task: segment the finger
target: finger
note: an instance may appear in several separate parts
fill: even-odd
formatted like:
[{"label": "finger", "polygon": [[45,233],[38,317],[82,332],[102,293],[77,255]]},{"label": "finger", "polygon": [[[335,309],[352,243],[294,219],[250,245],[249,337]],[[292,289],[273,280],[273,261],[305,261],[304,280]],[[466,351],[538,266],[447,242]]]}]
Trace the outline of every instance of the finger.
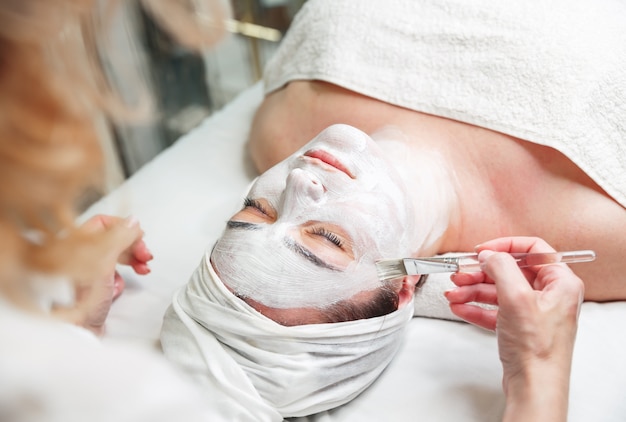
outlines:
[{"label": "finger", "polygon": [[129,262],[134,258],[145,262],[150,259],[151,255],[149,251],[141,239],[143,234],[139,226],[138,220],[132,216],[125,219],[118,217],[107,215],[97,215],[92,217],[82,224],[79,230],[85,233],[96,233],[105,231],[111,233],[110,239],[117,239],[110,244],[113,248],[112,252],[118,255],[121,261],[125,260]]},{"label": "finger", "polygon": [[139,261],[145,262],[149,261],[153,259],[153,255],[147,247],[143,239],[141,239],[133,244],[132,248],[132,252],[135,259]]},{"label": "finger", "polygon": [[450,303],[461,303],[476,302],[493,305],[497,304],[497,293],[495,285],[481,283],[481,284],[459,287],[455,289],[444,292],[444,295]]},{"label": "finger", "polygon": [[449,277],[453,283],[458,286],[463,286],[476,284],[486,282],[485,278],[485,274],[481,272],[474,272],[472,273],[454,273]]},{"label": "finger", "polygon": [[470,323],[489,330],[496,330],[497,310],[489,309],[485,309],[475,305],[463,304],[451,304],[450,308],[453,314]]},{"label": "finger", "polygon": [[125,287],[125,281],[117,271],[116,271],[114,275],[114,283],[113,296],[113,300],[116,300],[122,293]]},{"label": "finger", "polygon": [[514,305],[520,297],[533,290],[525,276],[519,268],[513,257],[507,253],[485,250],[479,253],[479,259],[481,267],[488,277],[494,280],[499,303],[503,305],[510,303]]},{"label": "finger", "polygon": [[113,234],[117,240],[113,246],[112,252],[116,253],[116,261],[121,263],[130,262],[135,259],[133,249],[134,245],[142,240],[144,233],[140,226],[138,221],[132,217],[118,220],[114,225],[107,227],[108,232]]},{"label": "finger", "polygon": [[[132,224],[129,228],[127,220],[122,220],[110,229],[108,229],[105,235],[100,240],[100,245],[102,249],[106,251],[101,257],[98,263],[97,267],[93,267],[91,276],[87,276],[87,279],[98,278],[111,271],[119,261],[121,255],[126,253],[134,242],[142,236],[142,232],[138,224]],[[131,258],[125,257],[129,263]]]},{"label": "finger", "polygon": [[489,250],[513,253],[513,252],[522,253],[526,252],[527,253],[531,252],[535,253],[546,252],[554,252],[555,250],[546,242],[543,239],[535,237],[526,237],[519,236],[515,237],[505,237],[494,239],[476,246],[476,251],[480,252],[484,250]]},{"label": "finger", "polygon": [[90,232],[95,232],[110,229],[124,219],[114,216],[99,214],[91,217],[80,227]]},{"label": "finger", "polygon": [[538,275],[534,288],[538,290],[542,290],[565,300],[569,299],[574,302],[582,303],[584,296],[584,282],[577,276],[573,272],[566,264],[556,264],[543,267]]},{"label": "finger", "polygon": [[135,262],[137,263],[130,264],[130,265],[136,273],[140,275],[144,275],[148,274],[152,271],[151,270],[147,264],[142,262]]},{"label": "finger", "polygon": [[121,253],[118,259],[118,263],[132,266],[137,263],[145,263],[153,259],[153,256],[145,244],[145,242],[140,238],[133,243],[130,248]]}]

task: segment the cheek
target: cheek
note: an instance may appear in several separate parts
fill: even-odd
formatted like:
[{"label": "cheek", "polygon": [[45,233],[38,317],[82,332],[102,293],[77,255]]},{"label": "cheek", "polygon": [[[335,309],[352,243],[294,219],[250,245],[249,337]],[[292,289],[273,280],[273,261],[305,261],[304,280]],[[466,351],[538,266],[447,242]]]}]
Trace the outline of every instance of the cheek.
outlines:
[{"label": "cheek", "polygon": [[257,198],[264,198],[269,199],[280,194],[284,190],[288,171],[287,165],[285,163],[281,163],[276,166],[268,170],[258,177],[250,189],[248,195]]},{"label": "cheek", "polygon": [[370,256],[375,259],[388,258],[398,254],[408,253],[411,249],[407,242],[410,237],[406,235],[413,231],[412,217],[402,201],[398,203],[395,199],[383,195],[379,197],[370,197],[368,202],[362,201],[358,207],[345,208],[344,212],[346,223],[354,242],[354,248],[355,256]]}]

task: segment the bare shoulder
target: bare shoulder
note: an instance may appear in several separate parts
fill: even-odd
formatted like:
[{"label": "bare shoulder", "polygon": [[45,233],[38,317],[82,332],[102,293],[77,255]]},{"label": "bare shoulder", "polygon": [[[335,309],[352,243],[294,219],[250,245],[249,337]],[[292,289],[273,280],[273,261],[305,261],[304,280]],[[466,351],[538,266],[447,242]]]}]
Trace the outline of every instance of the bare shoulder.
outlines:
[{"label": "bare shoulder", "polygon": [[623,258],[626,254],[626,209],[611,197],[584,172],[560,152],[550,148],[519,140],[504,144],[499,156],[498,172],[494,174],[493,184],[501,202],[509,215],[515,218],[514,231],[508,235],[529,235],[542,237],[558,250],[593,249],[597,254],[597,260],[592,263],[576,264],[571,267],[585,283],[585,299],[595,301],[626,300],[626,262]]}]

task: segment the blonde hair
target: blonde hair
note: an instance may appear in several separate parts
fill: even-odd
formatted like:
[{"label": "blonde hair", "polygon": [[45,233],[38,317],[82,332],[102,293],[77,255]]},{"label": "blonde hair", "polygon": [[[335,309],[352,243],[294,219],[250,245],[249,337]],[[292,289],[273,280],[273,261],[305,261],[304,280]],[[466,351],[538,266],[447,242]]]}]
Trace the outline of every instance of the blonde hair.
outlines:
[{"label": "blonde hair", "polygon": [[[2,0],[0,9],[0,292],[21,303],[26,296],[21,284],[29,273],[63,274],[73,280],[85,280],[94,264],[114,240],[111,233],[89,234],[83,233],[75,227],[78,201],[86,190],[101,185],[103,161],[94,122],[101,113],[119,119],[125,106],[106,81],[101,63],[107,47],[104,35],[111,16],[120,3],[116,0],[105,2],[94,0]],[[186,47],[203,48],[216,42],[224,31],[225,10],[219,2],[192,0],[141,0],[142,6]],[[37,232],[37,242],[27,236],[27,232]],[[72,259],[80,252],[81,259]]]}]

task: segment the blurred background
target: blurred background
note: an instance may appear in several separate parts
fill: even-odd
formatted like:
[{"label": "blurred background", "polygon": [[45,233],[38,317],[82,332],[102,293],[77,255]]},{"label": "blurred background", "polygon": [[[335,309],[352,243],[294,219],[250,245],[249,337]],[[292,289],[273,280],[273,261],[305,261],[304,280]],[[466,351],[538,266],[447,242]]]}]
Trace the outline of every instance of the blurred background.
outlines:
[{"label": "blurred background", "polygon": [[101,126],[101,137],[107,164],[105,193],[113,189],[162,151],[213,113],[220,109],[238,94],[261,79],[263,67],[278,45],[296,13],[306,0],[226,0],[232,11],[232,16],[227,23],[228,33],[221,43],[202,54],[190,51],[178,45],[152,21],[149,15],[135,2],[123,2],[110,25],[110,41],[115,52],[115,65],[104,62],[111,83],[129,104],[135,102],[138,97],[147,95],[157,110],[156,118],[137,124],[116,124],[106,121]]}]

